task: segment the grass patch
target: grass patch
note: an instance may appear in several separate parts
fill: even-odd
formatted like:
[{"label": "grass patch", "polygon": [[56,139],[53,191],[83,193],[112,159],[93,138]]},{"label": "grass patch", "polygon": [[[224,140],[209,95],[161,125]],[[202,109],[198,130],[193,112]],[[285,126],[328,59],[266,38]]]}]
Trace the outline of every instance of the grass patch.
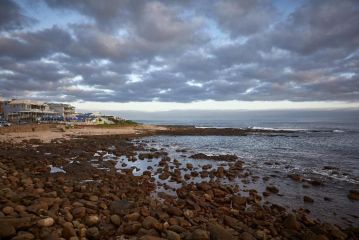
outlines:
[{"label": "grass patch", "polygon": [[135,126],[140,125],[140,124],[134,121],[130,120],[116,120],[114,124],[102,124],[98,125],[99,127],[108,128],[124,127],[131,126]]}]

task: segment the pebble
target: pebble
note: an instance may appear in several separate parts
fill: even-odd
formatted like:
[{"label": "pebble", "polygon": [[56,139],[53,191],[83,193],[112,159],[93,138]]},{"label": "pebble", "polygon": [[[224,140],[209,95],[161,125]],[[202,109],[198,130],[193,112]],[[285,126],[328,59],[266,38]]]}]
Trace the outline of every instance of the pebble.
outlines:
[{"label": "pebble", "polygon": [[122,222],[120,216],[119,216],[115,214],[113,215],[111,215],[110,219],[112,223],[118,226],[120,226]]},{"label": "pebble", "polygon": [[98,216],[96,215],[89,215],[91,216],[87,216],[85,219],[85,221],[86,225],[90,227],[98,224],[100,220]]},{"label": "pebble", "polygon": [[196,229],[191,235],[191,239],[194,240],[208,240],[210,239],[209,234],[207,231],[200,229]]},{"label": "pebble", "polygon": [[2,210],[4,214],[9,215],[13,214],[14,212],[14,208],[9,206],[7,206],[2,209]]},{"label": "pebble", "polygon": [[88,238],[88,239],[92,240],[96,240],[100,238],[100,232],[98,228],[96,227],[92,227],[86,230],[86,235]]},{"label": "pebble", "polygon": [[208,229],[210,233],[210,239],[213,240],[224,240],[222,239],[231,240],[235,240],[236,238],[226,229],[222,226],[216,223],[211,223],[210,225],[209,223]]},{"label": "pebble", "polygon": [[49,227],[53,225],[54,225],[55,222],[53,218],[49,217],[46,218],[42,219],[41,219],[37,221],[37,225],[40,227]]},{"label": "pebble", "polygon": [[170,240],[179,240],[181,239],[180,235],[175,232],[168,230],[166,232],[167,239]]},{"label": "pebble", "polygon": [[71,222],[67,222],[63,224],[62,235],[64,238],[68,239],[72,237],[76,237],[76,232],[74,228],[72,223]]}]

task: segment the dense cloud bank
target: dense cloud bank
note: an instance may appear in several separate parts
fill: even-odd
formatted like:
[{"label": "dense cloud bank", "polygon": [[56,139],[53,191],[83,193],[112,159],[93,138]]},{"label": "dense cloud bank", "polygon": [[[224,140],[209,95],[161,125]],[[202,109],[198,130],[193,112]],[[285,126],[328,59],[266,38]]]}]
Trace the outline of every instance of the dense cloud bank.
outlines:
[{"label": "dense cloud bank", "polygon": [[279,100],[302,101],[334,100],[355,101],[359,99],[359,4],[357,0],[277,1],[256,0],[192,1],[177,1],[83,0],[69,1],[65,0],[19,1],[3,0],[0,9],[0,96],[7,97],[22,96],[45,100],[70,101],[157,101],[188,102],[200,100]]}]

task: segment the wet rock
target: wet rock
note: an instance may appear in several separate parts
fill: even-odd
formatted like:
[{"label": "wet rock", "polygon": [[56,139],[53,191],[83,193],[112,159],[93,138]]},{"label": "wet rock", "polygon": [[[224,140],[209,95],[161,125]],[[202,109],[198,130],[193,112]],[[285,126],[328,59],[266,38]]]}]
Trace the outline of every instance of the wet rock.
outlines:
[{"label": "wet rock", "polygon": [[277,194],[279,191],[277,187],[273,186],[267,186],[266,189],[267,191],[272,193]]},{"label": "wet rock", "polygon": [[110,211],[115,214],[122,215],[123,215],[127,214],[132,205],[131,204],[129,201],[125,200],[115,200],[117,201],[113,201],[110,205]]},{"label": "wet rock", "polygon": [[286,218],[285,218],[283,222],[283,226],[287,228],[287,229],[294,230],[299,230],[300,228],[300,224],[297,220],[296,216],[293,214],[288,214]]},{"label": "wet rock", "polygon": [[0,239],[10,237],[15,235],[16,234],[16,230],[15,229],[12,225],[6,223],[4,224],[0,224]]},{"label": "wet rock", "polygon": [[192,168],[193,170],[193,164],[189,163],[187,163],[186,166],[186,168],[191,170]]},{"label": "wet rock", "polygon": [[224,239],[228,240],[232,240],[236,239],[232,234],[231,232],[230,232],[226,229],[220,225],[216,223],[211,223],[208,225],[208,229],[210,233],[210,236],[211,240],[220,240]]},{"label": "wet rock", "polygon": [[90,227],[98,224],[100,221],[99,217],[96,215],[89,215],[91,216],[87,216],[85,219],[85,221],[86,225]]},{"label": "wet rock", "polygon": [[233,196],[232,199],[232,203],[234,208],[238,209],[246,205],[246,203],[247,199],[245,197],[237,196]]},{"label": "wet rock", "polygon": [[210,156],[202,153],[198,153],[198,154],[191,155],[190,158],[197,159],[211,160],[220,161],[227,161],[232,162],[237,160],[239,158],[235,155],[216,155]]},{"label": "wet rock", "polygon": [[303,199],[303,201],[309,203],[313,203],[314,201],[311,197],[307,196],[304,196]]},{"label": "wet rock", "polygon": [[208,240],[210,239],[209,234],[207,231],[200,229],[196,229],[191,235],[191,240]]},{"label": "wet rock", "polygon": [[171,175],[167,172],[162,173],[160,176],[159,174],[159,178],[162,180],[165,180],[169,178],[170,176]]},{"label": "wet rock", "polygon": [[54,225],[55,222],[53,218],[49,217],[48,218],[42,219],[37,221],[37,225],[40,227],[49,227],[53,225]]},{"label": "wet rock", "polygon": [[354,200],[359,200],[359,190],[350,190],[347,196],[348,196],[349,199]]},{"label": "wet rock", "polygon": [[92,227],[86,230],[86,234],[87,238],[91,240],[95,240],[100,238],[100,232],[98,228],[96,227]]},{"label": "wet rock", "polygon": [[293,180],[293,181],[300,182],[302,179],[300,175],[298,174],[290,174],[287,176]]}]

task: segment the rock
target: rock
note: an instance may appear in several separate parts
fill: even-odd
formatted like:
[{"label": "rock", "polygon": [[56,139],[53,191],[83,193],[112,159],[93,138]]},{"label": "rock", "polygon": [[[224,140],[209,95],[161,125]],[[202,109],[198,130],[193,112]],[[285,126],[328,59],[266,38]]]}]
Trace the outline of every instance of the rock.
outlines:
[{"label": "rock", "polygon": [[37,221],[37,225],[40,227],[48,227],[52,226],[55,222],[53,218],[49,217],[43,219],[41,219]]},{"label": "rock", "polygon": [[179,240],[181,239],[180,235],[175,232],[168,230],[167,232],[166,230],[166,235],[168,240]]},{"label": "rock", "polygon": [[35,237],[32,233],[28,232],[25,232],[21,231],[14,237],[10,239],[13,240],[31,240],[35,239]]},{"label": "rock", "polygon": [[99,229],[96,227],[92,227],[86,230],[86,236],[89,238],[87,239],[94,240],[99,239],[100,235]]},{"label": "rock", "polygon": [[182,233],[186,231],[186,229],[182,227],[175,224],[170,226],[169,225],[168,229],[175,232],[180,234],[181,233]]},{"label": "rock", "polygon": [[20,228],[26,228],[30,227],[34,224],[31,218],[31,217],[14,218],[4,217],[0,217],[0,226],[3,225],[10,225],[14,227],[15,229]]},{"label": "rock", "polygon": [[136,212],[134,213],[132,213],[125,216],[125,218],[129,221],[137,221],[140,217],[141,216],[140,213]]},{"label": "rock", "polygon": [[123,228],[123,233],[127,234],[132,235],[136,234],[141,227],[141,224],[137,222],[133,222],[131,223],[126,223],[122,226]]},{"label": "rock", "polygon": [[139,240],[167,240],[163,238],[150,235],[145,235],[141,237],[140,236]]},{"label": "rock", "polygon": [[67,239],[70,239],[72,237],[76,237],[76,232],[74,228],[73,229],[73,224],[70,222],[66,222],[63,224],[62,235],[63,237]]},{"label": "rock", "polygon": [[190,219],[193,218],[194,214],[192,210],[188,210],[188,209],[184,211],[185,218],[186,217]]},{"label": "rock", "polygon": [[303,199],[304,202],[313,203],[314,201],[311,197],[307,196],[304,196]]},{"label": "rock", "polygon": [[232,228],[236,229],[238,224],[238,220],[232,217],[225,215],[223,221],[224,219],[224,223]]},{"label": "rock", "polygon": [[172,215],[178,216],[182,216],[183,214],[181,209],[177,207],[171,206],[167,208],[167,212]]},{"label": "rock", "polygon": [[86,213],[86,208],[84,207],[77,207],[73,209],[72,212],[72,216],[76,219],[85,217]]},{"label": "rock", "polygon": [[187,163],[186,166],[186,168],[191,170],[192,168],[193,170],[193,164],[189,163]]},{"label": "rock", "polygon": [[240,239],[245,240],[256,240],[256,238],[251,234],[247,232],[243,232],[240,236]]},{"label": "rock", "polygon": [[98,224],[100,221],[99,217],[96,215],[89,215],[91,216],[87,216],[85,219],[85,222],[87,226],[91,227]]},{"label": "rock", "polygon": [[117,201],[113,201],[110,205],[110,211],[115,214],[122,215],[126,215],[131,207],[131,203],[129,201],[125,200],[115,200]]},{"label": "rock", "polygon": [[22,213],[26,211],[26,207],[22,205],[16,205],[15,207],[15,211],[19,213]]},{"label": "rock", "polygon": [[237,209],[241,208],[241,207],[246,205],[246,203],[247,199],[245,197],[237,196],[233,196],[232,199],[232,203],[233,207]]},{"label": "rock", "polygon": [[122,221],[121,220],[120,216],[119,216],[115,214],[113,215],[111,215],[110,219],[113,224],[119,226],[120,226]]},{"label": "rock", "polygon": [[287,176],[293,180],[293,181],[300,182],[302,179],[300,175],[298,174],[290,174]]},{"label": "rock", "polygon": [[191,236],[191,240],[209,240],[210,238],[209,239],[209,234],[208,232],[201,229],[196,229],[196,230],[192,232]]},{"label": "rock", "polygon": [[142,226],[146,229],[156,228],[161,225],[158,220],[150,216],[149,216],[145,218],[142,223]]},{"label": "rock", "polygon": [[272,193],[277,194],[279,192],[278,188],[277,188],[274,186],[267,186],[266,189],[267,191]]},{"label": "rock", "polygon": [[210,233],[210,239],[213,240],[221,240],[225,239],[228,240],[232,240],[236,239],[230,232],[220,225],[216,223],[210,223],[208,227],[208,229]]},{"label": "rock", "polygon": [[9,215],[13,214],[14,212],[14,208],[10,207],[11,206],[7,206],[3,208],[2,211],[4,214]]},{"label": "rock", "polygon": [[93,202],[97,202],[99,198],[97,197],[99,196],[93,195],[92,194],[89,198],[89,200]]},{"label": "rock", "polygon": [[349,199],[354,200],[359,200],[359,190],[350,190],[347,196],[348,196]]},{"label": "rock", "polygon": [[150,212],[148,208],[146,207],[142,207],[140,210],[141,215],[145,217],[149,216],[150,214]]},{"label": "rock", "polygon": [[287,228],[287,229],[294,230],[299,230],[300,228],[300,224],[297,220],[296,216],[292,214],[288,214],[286,218],[285,218],[283,222],[283,226]]},{"label": "rock", "polygon": [[10,237],[15,235],[16,234],[16,230],[15,229],[12,225],[6,223],[4,224],[0,224],[0,239]]}]

